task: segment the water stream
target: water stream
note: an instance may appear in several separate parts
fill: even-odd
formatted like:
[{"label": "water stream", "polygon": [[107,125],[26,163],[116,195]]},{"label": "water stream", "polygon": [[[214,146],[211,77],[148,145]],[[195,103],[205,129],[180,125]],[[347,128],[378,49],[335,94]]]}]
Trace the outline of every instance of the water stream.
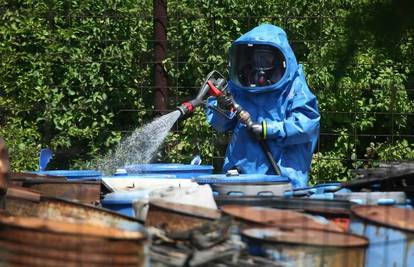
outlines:
[{"label": "water stream", "polygon": [[155,119],[154,121],[140,128],[136,129],[133,133],[118,144],[114,151],[98,161],[97,168],[105,174],[113,174],[117,168],[122,168],[124,165],[148,163],[155,155],[174,124],[180,116],[180,111],[175,111]]}]

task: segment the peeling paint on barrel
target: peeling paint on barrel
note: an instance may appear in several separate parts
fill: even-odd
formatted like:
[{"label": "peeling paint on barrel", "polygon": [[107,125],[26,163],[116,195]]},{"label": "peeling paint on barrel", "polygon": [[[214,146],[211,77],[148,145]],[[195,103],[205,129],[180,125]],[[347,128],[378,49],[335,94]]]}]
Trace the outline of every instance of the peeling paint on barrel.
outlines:
[{"label": "peeling paint on barrel", "polygon": [[[33,194],[28,197],[22,193],[28,189],[20,188],[22,189],[11,188],[8,193],[6,200],[5,209],[11,214],[17,216],[35,217],[76,223],[84,223],[127,230],[132,231],[137,231],[143,228],[138,220],[104,209],[90,205],[73,202],[68,200],[51,197],[44,197],[39,195],[37,201]],[[17,193],[13,194],[13,192],[19,192]]]},{"label": "peeling paint on barrel", "polygon": [[371,206],[360,206],[352,208],[353,215],[350,227],[350,231],[356,234],[363,235],[368,238],[370,243],[368,248],[365,267],[410,267],[414,266],[414,249],[413,245],[414,239],[414,210],[393,207]]},{"label": "peeling paint on barrel", "polygon": [[34,180],[32,181],[28,181],[23,184],[23,186],[32,189],[40,191],[43,195],[47,196],[56,197],[60,197],[72,200],[77,200],[83,203],[88,203],[92,204],[100,201],[101,193],[101,182],[89,181],[69,181],[49,180],[45,181],[39,180]]},{"label": "peeling paint on barrel", "polygon": [[0,241],[0,266],[105,266],[109,267],[120,266],[134,266],[138,267],[145,266],[147,262],[147,235],[145,231],[139,232],[134,232],[126,231],[105,227],[54,221],[35,218],[8,216],[2,216],[0,219],[0,235],[2,238]]},{"label": "peeling paint on barrel", "polygon": [[368,243],[366,239],[359,236],[342,233],[307,229],[298,229],[279,227],[274,227],[270,228],[252,228],[243,231],[243,236],[248,242],[250,253],[257,256],[263,256],[272,260],[286,267],[363,267],[365,258],[365,249]]},{"label": "peeling paint on barrel", "polygon": [[201,226],[206,223],[220,218],[221,214],[218,210],[197,206],[173,203],[160,199],[149,201],[149,208],[147,217],[144,226],[161,228],[170,233],[176,233],[188,231]]},{"label": "peeling paint on barrel", "polygon": [[242,228],[250,227],[269,226],[283,226],[296,228],[300,228],[322,230],[327,230],[335,232],[345,232],[339,227],[322,217],[317,217],[294,211],[277,209],[262,207],[253,207],[234,205],[221,206],[221,209],[224,213],[233,217],[242,223]]}]

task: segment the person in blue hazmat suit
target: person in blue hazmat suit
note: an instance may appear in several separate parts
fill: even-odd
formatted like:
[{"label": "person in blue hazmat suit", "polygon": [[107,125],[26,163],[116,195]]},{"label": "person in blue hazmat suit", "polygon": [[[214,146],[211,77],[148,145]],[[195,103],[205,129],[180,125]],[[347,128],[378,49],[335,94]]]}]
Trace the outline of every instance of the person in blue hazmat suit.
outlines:
[{"label": "person in blue hazmat suit", "polygon": [[235,102],[248,112],[254,124],[248,127],[237,119],[234,113],[228,109],[231,98],[227,96],[209,97],[206,112],[208,122],[219,132],[233,131],[233,135],[225,155],[223,170],[225,172],[236,168],[241,174],[276,174],[257,139],[264,139],[268,146],[274,159],[279,167],[282,175],[289,178],[295,188],[306,186],[313,153],[318,139],[320,118],[317,101],[307,85],[302,67],[297,61],[288,41],[286,33],[279,27],[268,24],[262,24],[243,35],[234,42],[229,51],[229,74],[228,89]]}]

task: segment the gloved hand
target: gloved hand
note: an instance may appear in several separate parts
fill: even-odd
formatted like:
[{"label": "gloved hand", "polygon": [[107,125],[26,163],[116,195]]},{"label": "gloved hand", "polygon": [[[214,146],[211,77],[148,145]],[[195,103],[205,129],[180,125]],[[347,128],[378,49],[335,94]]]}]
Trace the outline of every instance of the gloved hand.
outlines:
[{"label": "gloved hand", "polygon": [[262,139],[264,139],[263,127],[262,124],[254,123],[251,126],[250,124],[249,130],[254,136],[256,138],[259,140]]},{"label": "gloved hand", "polygon": [[224,110],[226,110],[230,109],[231,105],[233,104],[232,100],[230,96],[222,95],[218,96],[217,97],[217,103],[218,107]]}]

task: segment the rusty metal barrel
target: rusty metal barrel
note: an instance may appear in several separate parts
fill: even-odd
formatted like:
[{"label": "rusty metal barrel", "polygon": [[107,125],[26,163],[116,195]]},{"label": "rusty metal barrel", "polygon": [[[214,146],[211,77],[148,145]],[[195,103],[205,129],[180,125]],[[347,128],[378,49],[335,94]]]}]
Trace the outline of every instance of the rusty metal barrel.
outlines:
[{"label": "rusty metal barrel", "polygon": [[221,214],[218,210],[206,208],[198,206],[174,203],[159,199],[149,201],[149,208],[147,217],[145,222],[145,226],[161,228],[170,233],[178,233],[187,231],[201,226],[207,222],[210,222],[220,218]]},{"label": "rusty metal barrel", "polygon": [[276,227],[270,228],[253,228],[244,230],[242,235],[247,241],[250,253],[259,256],[263,256],[276,262],[284,266],[307,267],[364,267],[365,253],[368,242],[365,238],[354,235],[336,232],[308,229]]},{"label": "rusty metal barrel", "polygon": [[319,216],[318,217],[294,211],[277,209],[262,207],[254,207],[233,205],[221,206],[223,213],[233,217],[242,224],[242,228],[250,227],[271,226],[300,228],[335,231],[338,232],[343,232],[343,229],[339,227],[335,224],[324,218]]},{"label": "rusty metal barrel", "polygon": [[145,266],[147,259],[146,255],[147,245],[147,237],[145,232],[134,232],[93,225],[77,224],[47,220],[36,218],[5,216],[0,216],[0,236],[2,237],[0,241],[0,266],[25,266],[29,267],[40,266],[44,267],[53,266],[89,266],[93,267],[134,266]]},{"label": "rusty metal barrel", "polygon": [[54,197],[60,197],[72,200],[76,200],[85,203],[93,204],[100,201],[102,189],[102,185],[100,181],[66,181],[62,179],[29,179],[23,182],[23,186],[32,189],[42,192],[43,195]]},{"label": "rusty metal barrel", "polygon": [[8,191],[5,203],[5,209],[11,214],[16,216],[35,217],[46,219],[83,224],[89,224],[107,227],[111,227],[121,229],[133,231],[139,231],[143,228],[139,221],[133,218],[121,215],[112,211],[85,204],[75,202],[64,199],[52,197],[42,196],[25,188],[12,188]]},{"label": "rusty metal barrel", "polygon": [[414,211],[410,209],[398,208],[390,206],[356,206],[352,208],[352,219],[350,229],[352,233],[363,235],[368,238],[370,243],[368,248],[365,266],[368,267],[409,267],[414,266]]},{"label": "rusty metal barrel", "polygon": [[260,196],[242,196],[238,197],[230,196],[216,196],[215,198],[216,202],[219,207],[226,205],[233,205],[256,206],[295,210],[303,211],[310,214],[322,216],[335,223],[346,231],[348,230],[350,211],[351,206],[356,205],[348,201],[324,199],[298,198],[293,197],[291,198],[278,197]]}]

